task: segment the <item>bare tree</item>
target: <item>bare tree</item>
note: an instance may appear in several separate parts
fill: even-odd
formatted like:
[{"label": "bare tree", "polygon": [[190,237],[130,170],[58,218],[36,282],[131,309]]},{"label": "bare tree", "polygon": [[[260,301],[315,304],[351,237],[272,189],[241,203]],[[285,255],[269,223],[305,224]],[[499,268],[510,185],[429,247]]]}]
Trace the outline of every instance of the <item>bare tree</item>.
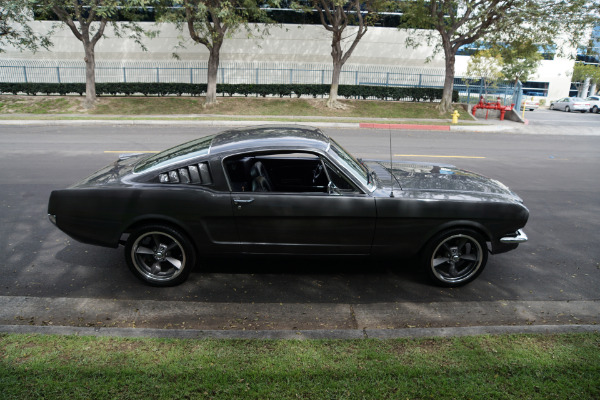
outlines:
[{"label": "bare tree", "polygon": [[177,23],[181,30],[187,29],[190,37],[194,42],[205,46],[209,52],[207,80],[207,89],[205,105],[210,105],[216,103],[216,92],[217,76],[220,59],[220,51],[225,39],[229,37],[243,26],[251,37],[253,32],[264,33],[267,27],[261,31],[258,26],[250,26],[250,22],[269,22],[264,11],[260,8],[257,0],[180,0],[183,10],[175,9],[163,9],[161,17],[163,21]]},{"label": "bare tree", "polygon": [[[332,35],[331,45],[332,49],[331,53],[333,62],[332,80],[330,90],[329,98],[326,105],[331,108],[344,108],[338,101],[338,91],[341,69],[353,52],[360,41],[367,32],[368,28],[368,23],[372,20],[373,12],[373,6],[379,2],[372,1],[362,2],[359,0],[312,0],[313,7],[318,11],[321,23]],[[351,22],[356,24],[356,28],[352,33],[352,28],[348,29],[348,36],[344,38],[344,33]],[[345,40],[351,40],[348,48],[344,51],[343,46]],[[365,16],[361,8],[361,4],[366,5]]]},{"label": "bare tree", "polygon": [[[113,0],[44,0],[39,3],[41,9],[48,13],[54,13],[62,23],[66,24],[77,39],[83,44],[86,69],[86,98],[85,105],[88,109],[94,106],[96,99],[95,66],[95,46],[103,36],[107,24],[112,24],[116,37],[121,37],[124,33],[128,33],[129,37],[133,39],[146,51],[145,47],[141,42],[143,31],[135,22],[135,13],[128,13],[137,3],[131,0],[123,3]],[[120,13],[129,21],[122,23],[117,23]]]}]

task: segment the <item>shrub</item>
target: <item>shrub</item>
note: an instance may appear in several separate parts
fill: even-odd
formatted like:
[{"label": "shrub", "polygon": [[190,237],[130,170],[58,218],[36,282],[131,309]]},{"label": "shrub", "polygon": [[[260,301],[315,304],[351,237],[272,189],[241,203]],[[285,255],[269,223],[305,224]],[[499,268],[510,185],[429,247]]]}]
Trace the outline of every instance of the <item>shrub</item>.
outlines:
[{"label": "shrub", "polygon": [[[207,89],[207,84],[136,82],[129,82],[125,83],[96,83],[96,92],[98,96],[108,96],[141,94],[145,96],[158,96],[181,95],[198,96],[203,95]],[[349,99],[366,99],[418,101],[433,101],[441,99],[443,89],[435,88],[425,88],[355,85],[340,85],[338,89],[339,96]],[[290,97],[312,96],[314,98],[328,95],[330,86],[321,84],[219,84],[217,88],[217,93],[224,96],[242,95],[246,96],[253,95],[265,97],[269,96]],[[39,93],[50,95],[85,94],[85,84],[81,83],[0,83],[0,94],[14,94],[23,93],[34,96]],[[454,91],[452,96],[453,102],[458,102],[459,98],[458,92]]]}]

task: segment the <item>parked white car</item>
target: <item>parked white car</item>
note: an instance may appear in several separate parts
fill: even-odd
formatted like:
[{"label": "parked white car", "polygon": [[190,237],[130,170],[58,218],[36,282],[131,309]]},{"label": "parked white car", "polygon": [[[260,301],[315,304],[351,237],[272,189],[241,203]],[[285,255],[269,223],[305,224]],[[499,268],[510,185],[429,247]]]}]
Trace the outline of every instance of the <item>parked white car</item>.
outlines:
[{"label": "parked white car", "polygon": [[600,112],[600,96],[591,96],[586,99],[590,104],[590,108],[589,111],[592,112],[596,113]]},{"label": "parked white car", "polygon": [[526,98],[522,103],[522,109],[528,110],[529,111],[533,111],[539,108],[539,104],[540,105],[538,100],[534,99],[534,97],[529,97],[531,98]]},{"label": "parked white car", "polygon": [[577,97],[567,97],[551,102],[550,106],[550,110],[562,110],[566,112],[577,111],[584,113],[590,109],[590,102],[581,98]]}]

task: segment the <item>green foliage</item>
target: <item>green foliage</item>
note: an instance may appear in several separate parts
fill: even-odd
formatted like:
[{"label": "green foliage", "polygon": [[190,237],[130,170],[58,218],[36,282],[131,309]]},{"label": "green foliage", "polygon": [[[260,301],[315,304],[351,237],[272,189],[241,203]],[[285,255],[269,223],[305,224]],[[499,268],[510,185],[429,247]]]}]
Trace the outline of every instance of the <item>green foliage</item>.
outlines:
[{"label": "green foliage", "polygon": [[4,47],[8,45],[16,48],[20,50],[29,50],[35,52],[41,48],[48,49],[52,44],[50,38],[52,32],[41,34],[33,30],[29,24],[33,19],[32,3],[27,0],[0,0],[0,53],[5,52]]},{"label": "green foliage", "polygon": [[543,57],[540,53],[540,46],[527,37],[519,37],[509,42],[501,42],[495,43],[491,50],[492,54],[498,55],[503,59],[502,72],[504,79],[515,82],[519,80],[522,82],[526,82],[539,66]]},{"label": "green foliage", "polygon": [[[505,42],[516,37],[526,37],[534,43],[550,44],[560,35],[568,37],[570,44],[579,42],[585,34],[585,28],[598,23],[597,1],[580,0],[560,1],[534,0],[440,0],[436,1],[424,0],[414,0],[401,3],[404,11],[403,19],[404,23],[399,28],[409,28],[411,33],[405,45],[415,47],[425,43],[436,46],[434,53],[444,50],[447,74],[446,91],[451,90],[457,51],[463,46],[482,40],[491,44]],[[445,93],[439,109],[449,111],[449,93]],[[432,30],[424,32],[413,28],[415,26],[432,27]]]},{"label": "green foliage", "polygon": [[600,67],[594,64],[590,64],[576,63],[573,70],[572,82],[582,82],[589,78],[591,83],[600,83]]},{"label": "green foliage", "polygon": [[[97,95],[101,96],[132,95],[141,94],[145,96],[169,96],[176,95],[203,96],[206,92],[207,84],[171,83],[128,83],[100,83],[96,84]],[[218,84],[217,89],[217,94],[225,96],[241,95],[246,96],[252,95],[264,97],[270,96],[287,97],[311,96],[314,98],[328,95],[330,86],[318,84]],[[441,98],[443,89],[432,88],[394,87],[354,85],[339,85],[339,95],[347,99],[354,98],[388,100],[428,101],[432,102]],[[0,83],[0,94],[15,94],[23,93],[33,96],[38,94],[53,95],[81,94],[85,93],[85,84],[79,83]],[[454,91],[453,96],[453,101],[458,101],[458,92]]]},{"label": "green foliage", "polygon": [[496,87],[497,82],[502,78],[502,74],[503,58],[498,54],[494,54],[489,50],[477,51],[470,59],[467,68],[467,76],[481,78],[484,86],[484,92],[487,96],[487,91],[488,87]]}]

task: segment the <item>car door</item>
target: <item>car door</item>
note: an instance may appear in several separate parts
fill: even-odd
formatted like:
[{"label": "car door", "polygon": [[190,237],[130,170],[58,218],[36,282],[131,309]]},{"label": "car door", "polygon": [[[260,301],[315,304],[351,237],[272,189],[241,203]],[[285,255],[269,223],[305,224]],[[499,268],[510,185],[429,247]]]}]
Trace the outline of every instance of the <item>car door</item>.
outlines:
[{"label": "car door", "polygon": [[370,253],[375,228],[376,210],[374,198],[358,190],[331,190],[324,192],[294,192],[278,191],[275,187],[274,191],[254,192],[238,191],[232,193],[232,204],[237,228],[241,242],[243,251],[251,253],[276,254],[305,254],[309,255],[328,254],[348,254],[365,255]]}]

